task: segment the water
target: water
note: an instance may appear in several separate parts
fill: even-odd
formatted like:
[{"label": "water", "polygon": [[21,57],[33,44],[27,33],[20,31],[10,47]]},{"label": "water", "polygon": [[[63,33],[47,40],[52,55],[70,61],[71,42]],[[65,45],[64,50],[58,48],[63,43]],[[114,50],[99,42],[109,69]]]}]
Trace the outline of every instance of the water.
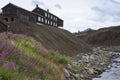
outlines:
[{"label": "water", "polygon": [[114,53],[116,52],[112,53],[113,54],[119,55],[118,58],[114,59],[112,64],[109,65],[110,69],[107,70],[100,75],[102,77],[98,78],[91,79],[93,80],[120,80],[120,53]]}]

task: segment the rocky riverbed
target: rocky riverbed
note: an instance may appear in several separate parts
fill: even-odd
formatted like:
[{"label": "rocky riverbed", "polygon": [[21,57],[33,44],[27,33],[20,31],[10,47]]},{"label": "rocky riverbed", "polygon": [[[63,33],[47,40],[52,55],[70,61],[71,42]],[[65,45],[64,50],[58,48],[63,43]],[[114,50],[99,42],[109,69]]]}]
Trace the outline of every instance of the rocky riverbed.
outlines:
[{"label": "rocky riverbed", "polygon": [[93,77],[100,77],[97,75],[99,75],[106,70],[109,63],[110,63],[110,59],[112,58],[112,55],[107,53],[109,52],[107,51],[100,50],[98,47],[96,50],[96,48],[93,50],[94,51],[89,53],[75,56],[71,62],[71,63],[68,64],[64,70],[66,79],[64,80],[92,80]]},{"label": "rocky riverbed", "polygon": [[109,65],[107,70],[100,75],[102,77],[97,78],[93,78],[93,80],[120,80],[120,52],[112,52],[111,54],[116,57],[113,59],[111,64]]}]

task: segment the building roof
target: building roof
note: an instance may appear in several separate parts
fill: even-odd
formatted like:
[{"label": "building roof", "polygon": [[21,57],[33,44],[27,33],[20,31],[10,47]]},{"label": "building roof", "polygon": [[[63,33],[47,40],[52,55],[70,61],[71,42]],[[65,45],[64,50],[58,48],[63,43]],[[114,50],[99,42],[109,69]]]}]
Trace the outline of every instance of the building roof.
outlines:
[{"label": "building roof", "polygon": [[7,5],[2,8],[3,10],[6,6],[10,5],[16,7],[16,8],[21,9],[30,13],[35,15],[45,17],[41,15],[40,14],[29,11],[16,5],[11,3],[8,3]]}]

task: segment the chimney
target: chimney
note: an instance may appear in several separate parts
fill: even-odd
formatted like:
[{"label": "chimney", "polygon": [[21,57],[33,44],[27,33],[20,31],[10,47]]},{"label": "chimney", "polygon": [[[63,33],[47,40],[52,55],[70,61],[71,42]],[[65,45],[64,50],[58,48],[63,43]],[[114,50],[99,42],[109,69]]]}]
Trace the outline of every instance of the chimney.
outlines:
[{"label": "chimney", "polygon": [[36,4],[36,8],[38,8],[38,4]]},{"label": "chimney", "polygon": [[47,12],[49,12],[49,9],[47,9]]}]

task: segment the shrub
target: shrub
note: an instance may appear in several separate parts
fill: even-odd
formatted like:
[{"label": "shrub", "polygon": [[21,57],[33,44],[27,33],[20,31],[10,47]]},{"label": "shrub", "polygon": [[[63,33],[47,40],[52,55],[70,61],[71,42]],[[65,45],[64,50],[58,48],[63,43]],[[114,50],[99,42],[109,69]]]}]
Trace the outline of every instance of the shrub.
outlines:
[{"label": "shrub", "polygon": [[48,54],[48,58],[57,64],[62,64],[66,65],[69,61],[70,60],[69,57],[68,57],[57,52],[53,52],[53,53]]},{"label": "shrub", "polygon": [[76,73],[80,73],[84,70],[84,66],[85,65],[81,64],[80,65],[75,67],[76,71],[75,69]]},{"label": "shrub", "polygon": [[18,71],[14,70],[13,70],[9,68],[5,67],[1,67],[0,70],[0,80],[23,80],[24,77],[23,74],[19,73],[15,73]]},{"label": "shrub", "polygon": [[58,61],[58,63],[63,64],[68,64],[68,59],[64,56],[62,57],[60,57]]}]

